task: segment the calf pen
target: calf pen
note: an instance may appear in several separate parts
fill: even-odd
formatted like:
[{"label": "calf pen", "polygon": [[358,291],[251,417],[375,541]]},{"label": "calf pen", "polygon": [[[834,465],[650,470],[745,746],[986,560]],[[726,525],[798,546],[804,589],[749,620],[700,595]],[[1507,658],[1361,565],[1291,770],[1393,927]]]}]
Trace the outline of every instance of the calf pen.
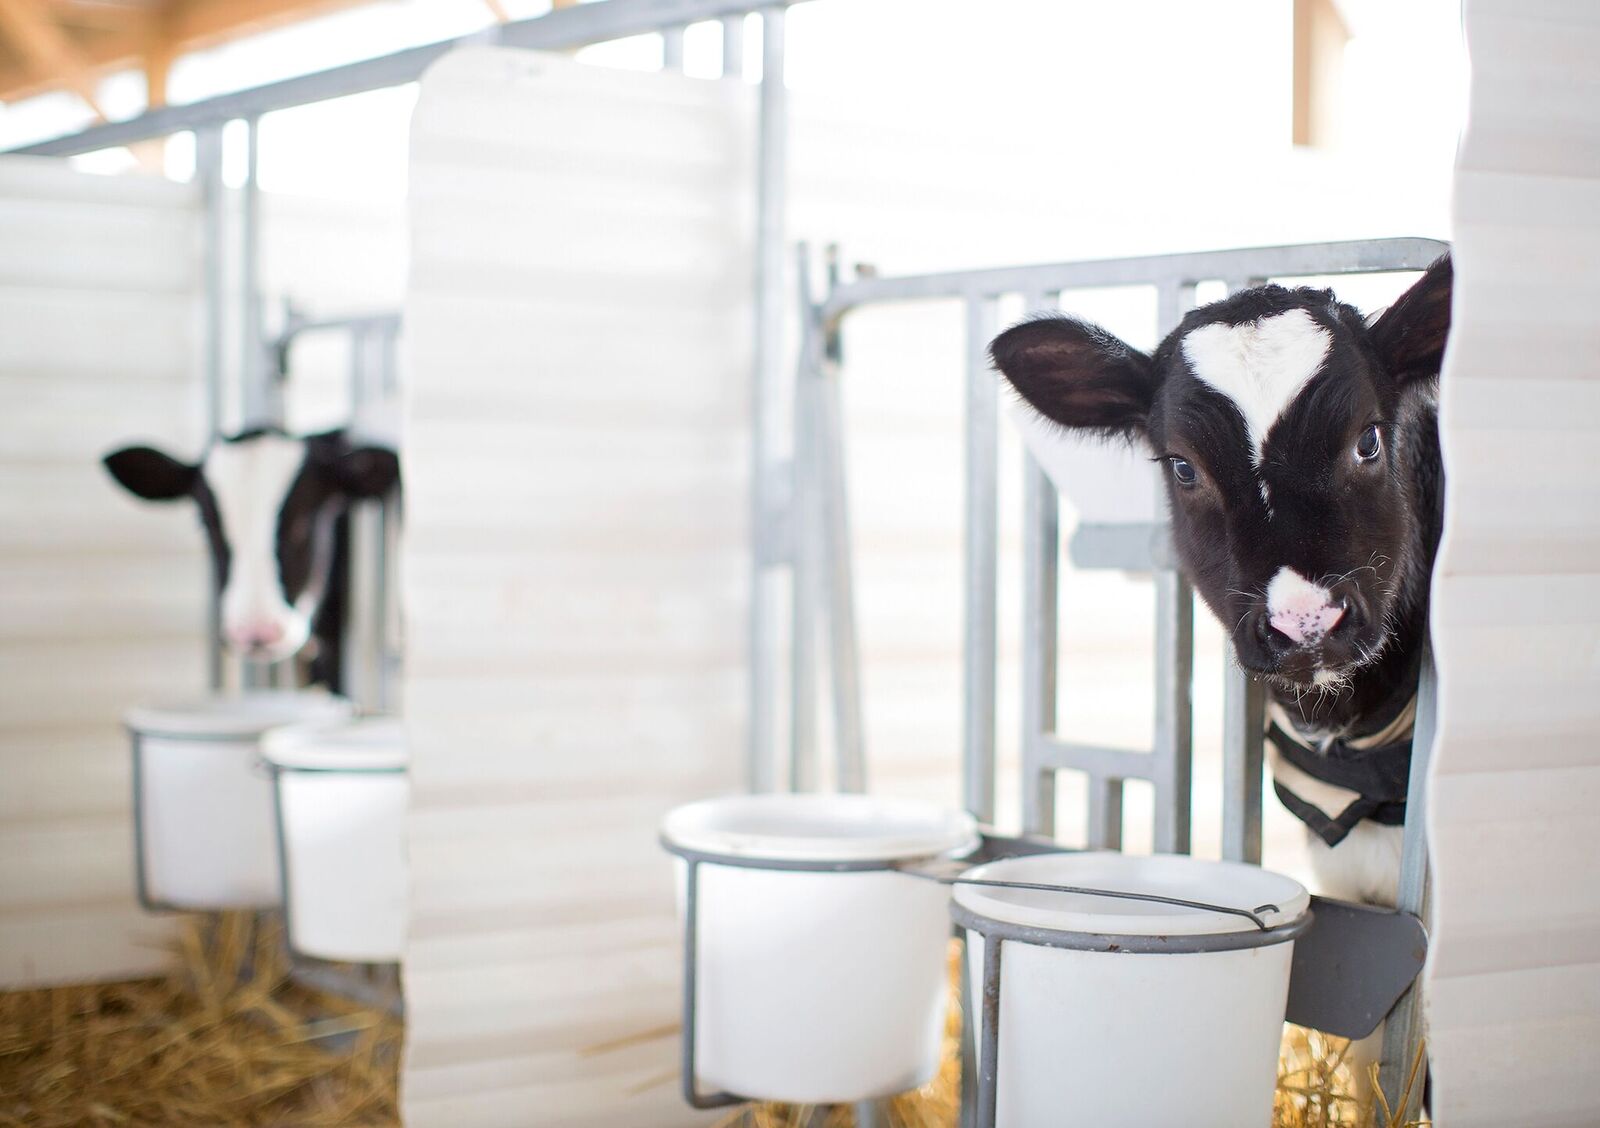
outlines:
[{"label": "calf pen", "polygon": [[[1063,292],[1110,287],[1154,288],[1158,336],[1167,333],[1193,305],[1200,283],[1220,280],[1230,292],[1270,280],[1422,270],[1449,249],[1437,240],[1392,239],[1198,253],[895,277],[842,278],[833,260],[821,300],[810,299],[806,254],[801,254],[803,334],[796,386],[793,509],[757,521],[756,559],[792,569],[794,622],[788,758],[792,783],[814,779],[816,690],[811,643],[819,626],[828,640],[837,778],[842,790],[864,790],[866,778],[843,445],[841,381],[847,371],[842,328],[851,312],[880,303],[955,299],[964,303],[967,338],[965,506],[964,803],[984,826],[995,823],[998,572],[998,383],[986,349],[999,328],[999,301],[1018,294],[1029,312],[1060,308]],[[1154,573],[1156,597],[1155,747],[1146,753],[1075,743],[1057,731],[1058,569],[1060,546],[1057,488],[1031,453],[1024,471],[1022,822],[1026,836],[1054,835],[1056,773],[1073,770],[1088,776],[1088,847],[1121,848],[1123,784],[1146,779],[1154,789],[1154,847],[1161,852],[1189,853],[1192,779],[1193,592],[1177,570],[1164,523],[1083,524],[1067,548],[1076,566]],[[1406,1085],[1423,1036],[1413,981],[1421,970],[1427,891],[1424,790],[1432,732],[1433,677],[1427,669],[1420,692],[1398,906],[1392,913],[1316,897],[1314,926],[1297,946],[1288,1017],[1301,1025],[1356,1036],[1367,1034],[1388,1014],[1380,1082],[1389,1106],[1404,1120],[1421,1104],[1421,1087]],[[1230,661],[1225,684],[1223,858],[1259,864],[1261,857],[1264,706],[1261,688]],[[978,1091],[993,1092],[995,1062],[977,1062],[972,1024],[963,1030],[963,1124],[988,1128],[995,1109],[977,1105]],[[754,679],[752,773],[771,751],[760,744],[775,697],[769,682]],[[787,521],[797,529],[789,558],[763,538]],[[984,1030],[998,1029],[998,983],[985,982]],[[757,654],[771,642],[758,634]]]},{"label": "calf pen", "polygon": [[[997,326],[997,305],[1001,295],[1112,284],[1149,284],[1174,262],[1190,264],[1192,281],[1179,284],[1177,300],[1162,308],[1181,311],[1198,281],[1208,278],[1273,277],[1414,268],[1443,248],[1409,240],[1416,254],[1385,260],[1380,253],[1344,269],[1316,258],[1314,248],[1286,248],[1305,257],[1267,261],[1270,251],[1135,260],[1138,265],[1092,263],[912,279],[868,279],[834,285],[826,301],[808,311],[804,362],[799,378],[797,503],[808,518],[821,517],[820,534],[796,540],[797,615],[826,614],[839,686],[853,687],[854,652],[848,609],[851,602],[848,570],[818,575],[814,568],[848,562],[848,521],[842,505],[843,470],[839,447],[837,389],[826,387],[840,366],[839,323],[852,308],[879,300],[980,294],[968,301],[968,324],[974,328],[969,433],[968,566],[979,578],[968,584],[969,644],[968,659],[967,785],[969,807],[990,822],[994,814],[994,565],[996,403],[982,348]],[[1187,700],[1192,648],[1190,593],[1169,566],[1159,527],[1083,529],[1073,545],[1074,559],[1082,566],[1160,571],[1162,682],[1158,685],[1159,745],[1147,764],[1129,753],[1061,745],[1050,726],[1032,732],[1029,748],[1046,750],[1024,804],[1026,830],[1046,834],[1054,825],[1047,780],[1056,770],[1071,769],[1096,771],[1100,785],[1090,794],[1093,844],[1119,845],[1118,794],[1123,780],[1152,774],[1162,812],[1157,841],[1167,850],[1187,848],[1188,736]],[[1037,466],[1029,466],[1029,608],[1053,608],[1056,535],[1053,495]],[[1029,716],[1053,717],[1054,634],[1029,615],[1028,685],[1035,687]],[[839,778],[847,788],[864,785],[865,768],[854,689],[834,693],[841,754]],[[1229,846],[1241,860],[1260,860],[1260,739],[1255,740],[1254,807],[1248,797],[1230,805]],[[1249,760],[1230,757],[1231,780],[1241,788],[1250,788]],[[1248,743],[1252,727],[1246,715],[1230,732]],[[770,562],[776,555],[769,545],[756,556]],[[866,286],[868,294],[851,297],[852,286]],[[904,295],[893,290],[898,282],[910,283]]]}]

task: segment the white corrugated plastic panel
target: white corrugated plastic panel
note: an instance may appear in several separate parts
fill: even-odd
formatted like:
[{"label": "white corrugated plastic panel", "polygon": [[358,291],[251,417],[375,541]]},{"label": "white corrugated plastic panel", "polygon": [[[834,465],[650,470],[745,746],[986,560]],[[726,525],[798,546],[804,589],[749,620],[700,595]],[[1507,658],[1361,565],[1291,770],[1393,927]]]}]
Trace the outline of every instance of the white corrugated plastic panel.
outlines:
[{"label": "white corrugated plastic panel", "polygon": [[1600,8],[1576,0],[1466,0],[1466,28],[1472,66],[1470,119],[1457,164],[1454,331],[1442,381],[1441,410],[1449,486],[1446,538],[1435,579],[1434,636],[1440,679],[1439,730],[1430,813],[1434,866],[1434,939],[1430,969],[1429,1017],[1435,1122],[1455,1128],[1512,1124],[1534,1128],[1600,1124],[1600,1092],[1593,1083],[1594,1046],[1600,1039],[1600,886],[1592,875],[1600,770],[1600,487],[1588,464],[1600,443],[1600,274]]},{"label": "white corrugated plastic panel", "polygon": [[452,54],[425,77],[413,127],[410,284],[406,302],[407,397],[405,591],[408,639],[406,695],[414,780],[409,846],[413,883],[406,977],[409,1036],[402,1091],[408,1125],[663,1126],[707,1122],[680,1102],[676,1078],[679,956],[671,865],[654,840],[657,821],[673,804],[741,786],[748,551],[748,414],[752,190],[750,89],[739,85],[589,68],[559,57],[485,48]]},{"label": "white corrugated plastic panel", "polygon": [[0,368],[5,424],[0,430],[0,987],[146,974],[166,963],[170,923],[141,912],[134,898],[128,749],[118,719],[123,709],[142,700],[191,692],[203,683],[205,562],[192,506],[139,503],[116,487],[98,464],[102,453],[130,441],[148,441],[190,456],[198,450],[200,414],[196,329],[199,229],[195,192],[188,186],[145,178],[88,176],[52,159],[0,158]]}]

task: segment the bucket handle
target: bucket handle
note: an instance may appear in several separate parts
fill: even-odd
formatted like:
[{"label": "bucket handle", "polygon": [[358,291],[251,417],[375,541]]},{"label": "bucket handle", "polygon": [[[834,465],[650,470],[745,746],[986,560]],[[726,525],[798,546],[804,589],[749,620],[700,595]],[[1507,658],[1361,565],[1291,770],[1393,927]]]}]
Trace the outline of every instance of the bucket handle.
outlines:
[{"label": "bucket handle", "polygon": [[1156,894],[1029,882],[974,878],[965,876],[968,864],[958,859],[938,859],[894,864],[892,868],[897,872],[949,886],[962,885],[1061,893],[1158,903],[1237,916],[1248,919],[1262,932],[1271,931],[1272,926],[1265,921],[1262,914],[1282,911],[1277,904],[1261,905],[1252,910]]}]

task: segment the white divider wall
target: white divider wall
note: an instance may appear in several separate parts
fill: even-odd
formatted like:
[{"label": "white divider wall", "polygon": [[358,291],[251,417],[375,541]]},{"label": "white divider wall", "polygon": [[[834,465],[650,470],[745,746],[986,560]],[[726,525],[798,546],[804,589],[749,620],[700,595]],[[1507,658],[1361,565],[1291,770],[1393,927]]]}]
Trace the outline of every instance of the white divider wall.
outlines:
[{"label": "white divider wall", "polygon": [[193,692],[204,684],[206,562],[192,507],[143,505],[120,491],[99,466],[100,455],[128,440],[141,439],[197,450],[202,416],[197,360],[198,208],[193,188],[149,178],[89,176],[48,159],[0,158],[0,383],[5,423],[0,429],[0,988],[147,974],[165,962],[169,922],[140,912],[134,894],[128,749],[118,721],[123,708],[140,701]]},{"label": "white divider wall", "polygon": [[1600,274],[1600,106],[1594,80],[1600,64],[1600,8],[1574,0],[1526,4],[1500,0],[1466,0],[1466,27],[1472,65],[1471,109],[1457,170],[1455,321],[1440,394],[1449,492],[1445,542],[1435,580],[1434,638],[1440,678],[1439,720],[1430,811],[1435,894],[1429,1013],[1435,1122],[1452,1128],[1600,1124],[1600,1093],[1592,1076],[1600,1025],[1600,883],[1594,879],[1595,815],[1600,794],[1600,485],[1589,465],[1600,446]]},{"label": "white divider wall", "polygon": [[407,718],[413,750],[412,913],[405,968],[409,1031],[402,1100],[412,1127],[546,1124],[665,1128],[707,1121],[681,1104],[676,1083],[679,962],[670,866],[654,840],[658,818],[678,801],[739,788],[743,778],[751,247],[750,90],[738,84],[592,69],[558,57],[480,48],[451,55],[425,78],[412,132],[412,283],[405,310],[410,371],[406,453]]}]

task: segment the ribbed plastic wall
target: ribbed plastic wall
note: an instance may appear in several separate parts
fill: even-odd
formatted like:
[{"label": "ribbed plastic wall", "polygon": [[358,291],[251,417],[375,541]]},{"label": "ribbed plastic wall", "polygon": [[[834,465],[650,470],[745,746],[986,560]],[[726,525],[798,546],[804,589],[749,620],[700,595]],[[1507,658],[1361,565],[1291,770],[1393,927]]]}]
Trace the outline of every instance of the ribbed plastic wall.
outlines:
[{"label": "ribbed plastic wall", "polygon": [[0,158],[0,461],[0,987],[145,974],[165,962],[169,923],[142,913],[134,900],[129,755],[118,717],[129,704],[195,691],[204,684],[206,562],[192,506],[141,504],[115,486],[97,462],[104,452],[135,438],[196,450],[202,413],[198,375],[199,210],[192,188],[155,179],[83,175],[52,159]]},{"label": "ribbed plastic wall", "polygon": [[1600,1124],[1600,1091],[1593,1082],[1594,1045],[1600,1038],[1600,887],[1592,873],[1600,771],[1600,488],[1590,464],[1600,444],[1600,278],[1594,267],[1600,259],[1600,9],[1578,0],[1467,0],[1464,11],[1472,71],[1470,122],[1460,151],[1456,191],[1456,287],[1452,339],[1442,379],[1441,406],[1449,491],[1446,540],[1435,579],[1434,639],[1440,678],[1440,713],[1430,815],[1435,866],[1430,1022],[1434,1122],[1456,1128]]},{"label": "ribbed plastic wall", "polygon": [[707,1122],[680,1103],[676,1082],[679,963],[671,865],[655,841],[658,818],[677,802],[738,788],[743,778],[747,564],[751,92],[741,85],[595,69],[558,57],[478,48],[452,55],[426,76],[413,128],[406,473],[407,716],[413,755],[411,927],[405,969],[409,1035],[402,1094],[408,1125],[660,1126]]}]

